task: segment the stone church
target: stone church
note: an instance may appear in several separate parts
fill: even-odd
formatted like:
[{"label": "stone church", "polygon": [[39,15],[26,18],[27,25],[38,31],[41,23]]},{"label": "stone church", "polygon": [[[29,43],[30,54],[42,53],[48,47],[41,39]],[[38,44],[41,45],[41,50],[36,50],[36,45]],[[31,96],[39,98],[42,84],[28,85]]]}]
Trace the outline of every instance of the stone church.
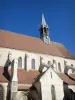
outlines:
[{"label": "stone church", "polygon": [[20,34],[7,31],[3,30],[0,30],[0,100],[75,100],[75,56],[74,56],[65,48],[63,44],[51,41],[49,34],[49,29],[44,17],[43,13],[42,15],[42,19],[39,31],[40,31],[40,38],[37,38]]}]

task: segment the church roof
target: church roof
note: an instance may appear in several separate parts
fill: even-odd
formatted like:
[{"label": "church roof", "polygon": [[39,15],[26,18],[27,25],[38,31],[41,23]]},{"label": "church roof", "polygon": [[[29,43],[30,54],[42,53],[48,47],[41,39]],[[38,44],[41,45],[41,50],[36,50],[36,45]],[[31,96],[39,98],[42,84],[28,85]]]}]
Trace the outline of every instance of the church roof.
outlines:
[{"label": "church roof", "polygon": [[[18,89],[29,89],[31,86],[33,82],[34,84],[36,80],[39,76],[39,80],[40,78],[43,74],[44,73],[40,74],[38,71],[34,70],[29,70],[29,71],[22,69],[18,69],[18,75],[17,73],[18,77]],[[65,74],[63,73],[56,73],[63,81],[64,82],[70,85],[75,85],[75,74],[70,74],[69,77]],[[7,83],[9,80],[5,77],[8,76],[7,71],[4,72],[4,71],[4,67],[0,66],[0,82],[5,83]],[[11,77],[11,72],[9,67],[8,72]],[[4,73],[6,74],[4,77]],[[25,85],[26,83],[28,85]],[[23,83],[24,85],[22,85]],[[30,83],[30,87],[29,85]],[[71,77],[71,78],[70,79],[70,77]]]},{"label": "church roof", "polygon": [[50,41],[50,44],[45,44],[41,39],[33,37],[27,36],[21,34],[17,34],[15,33],[2,30],[0,30],[0,47],[2,47],[14,49],[27,51],[32,52],[44,54],[48,54],[49,55],[62,57],[71,59],[75,59],[75,57],[72,56],[72,55],[62,44]]},{"label": "church roof", "polygon": [[[18,75],[18,83],[21,83],[21,84],[31,84],[34,83],[37,80],[38,77],[40,79],[40,77],[43,75],[43,73],[41,74],[39,73],[39,71],[36,70],[29,70],[29,71],[23,69],[18,69],[18,74],[17,75]],[[69,76],[66,75],[66,74],[63,73],[56,73],[65,83],[71,84],[71,85],[75,85],[75,74],[69,74]],[[3,73],[4,73],[4,67],[0,67],[0,82],[8,82],[8,79],[6,78],[6,76],[8,76],[8,74],[5,72],[7,75],[6,76],[5,77]],[[11,77],[11,72],[9,68],[8,72]],[[44,72],[45,73],[45,72]]]},{"label": "church roof", "polygon": [[57,73],[60,78],[66,83],[68,84],[75,85],[75,74],[71,74],[67,75],[63,73]]},{"label": "church roof", "polygon": [[[17,73],[18,79],[18,83],[25,84],[32,84],[37,76],[40,74],[38,71],[34,70],[35,71],[31,70],[27,71],[28,70],[21,69],[16,70],[19,71]],[[4,67],[0,66],[0,82],[6,82],[10,81],[11,75],[11,68],[8,69],[8,72],[6,68],[4,72]]]},{"label": "church roof", "polygon": [[[17,70],[18,72],[17,76],[18,74],[18,89],[29,89],[34,81],[35,81],[35,79],[40,73],[38,71],[34,70],[35,71],[31,70],[28,71],[23,69],[19,69]],[[0,66],[0,84],[1,82],[4,83],[8,83],[10,81],[11,77],[11,70],[9,67],[8,72],[6,69],[4,73],[4,67]],[[24,85],[22,85],[23,83]],[[25,85],[25,84],[26,84],[27,85]]]}]

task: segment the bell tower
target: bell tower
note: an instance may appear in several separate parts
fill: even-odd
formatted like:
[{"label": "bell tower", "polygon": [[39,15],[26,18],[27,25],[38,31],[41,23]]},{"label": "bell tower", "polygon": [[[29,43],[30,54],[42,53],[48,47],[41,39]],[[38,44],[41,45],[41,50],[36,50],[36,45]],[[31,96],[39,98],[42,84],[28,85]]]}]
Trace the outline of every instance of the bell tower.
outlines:
[{"label": "bell tower", "polygon": [[42,21],[40,27],[40,39],[43,40],[44,43],[49,44],[50,43],[49,32],[48,26],[45,20],[44,15],[43,13],[42,16]]}]

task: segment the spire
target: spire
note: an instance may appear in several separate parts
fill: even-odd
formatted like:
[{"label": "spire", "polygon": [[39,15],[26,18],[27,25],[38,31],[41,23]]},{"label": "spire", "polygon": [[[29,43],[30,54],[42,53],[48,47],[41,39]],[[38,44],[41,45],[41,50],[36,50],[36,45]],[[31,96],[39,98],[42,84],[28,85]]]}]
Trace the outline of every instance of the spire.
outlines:
[{"label": "spire", "polygon": [[47,44],[49,44],[50,43],[49,32],[48,26],[45,20],[44,15],[43,13],[42,15],[42,20],[40,28],[40,38]]},{"label": "spire", "polygon": [[43,12],[42,15],[42,19],[41,26],[44,27],[48,27],[48,25],[46,23],[45,18]]}]

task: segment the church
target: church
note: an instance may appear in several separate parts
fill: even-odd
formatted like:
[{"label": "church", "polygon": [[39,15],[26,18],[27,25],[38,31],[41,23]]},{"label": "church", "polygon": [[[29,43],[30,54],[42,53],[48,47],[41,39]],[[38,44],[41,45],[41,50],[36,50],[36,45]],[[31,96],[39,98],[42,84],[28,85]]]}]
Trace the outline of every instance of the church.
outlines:
[{"label": "church", "polygon": [[65,48],[63,44],[51,41],[49,34],[49,29],[48,25],[45,20],[43,13],[42,15],[42,19],[39,31],[40,31],[40,38],[33,37],[20,34],[3,30],[0,30],[0,100],[75,100],[75,60],[75,56],[74,56]]}]

